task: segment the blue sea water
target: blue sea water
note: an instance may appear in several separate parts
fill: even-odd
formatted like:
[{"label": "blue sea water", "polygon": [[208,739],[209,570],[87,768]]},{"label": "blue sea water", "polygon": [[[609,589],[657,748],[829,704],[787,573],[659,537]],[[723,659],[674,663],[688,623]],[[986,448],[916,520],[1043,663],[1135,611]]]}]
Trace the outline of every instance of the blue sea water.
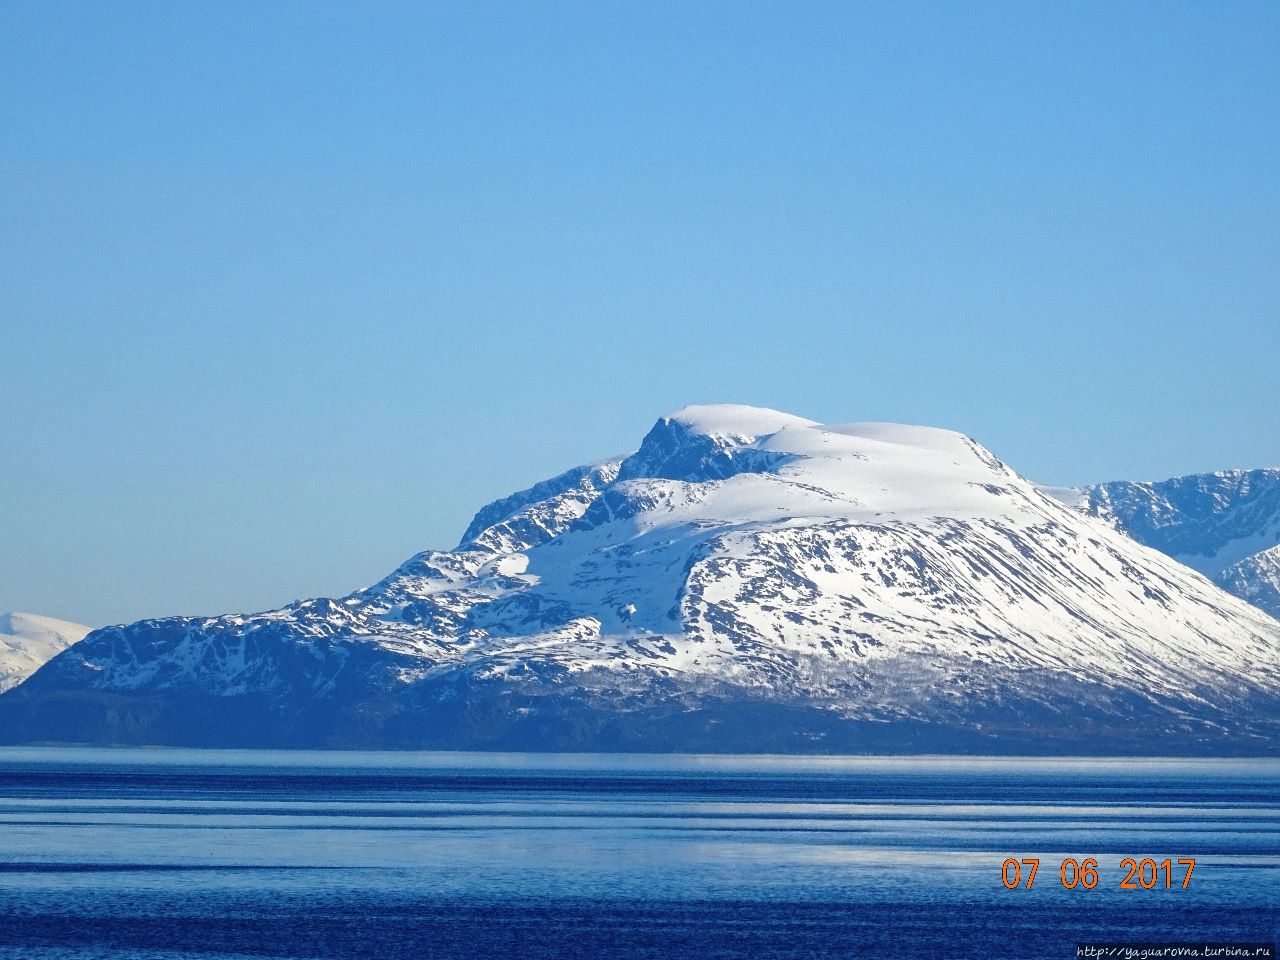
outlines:
[{"label": "blue sea water", "polygon": [[[1068,958],[1079,941],[1273,941],[1280,937],[1280,761],[1118,760],[340,753],[12,748],[0,750],[0,958],[476,958],[495,957],[724,958],[893,957]],[[1178,868],[1171,888],[1120,890],[1122,857],[1196,858],[1188,890]],[[1099,882],[1093,890],[1063,888],[1057,867],[1065,857],[1098,859]],[[1042,859],[1033,889],[1007,890],[1000,880],[1005,857]]]}]

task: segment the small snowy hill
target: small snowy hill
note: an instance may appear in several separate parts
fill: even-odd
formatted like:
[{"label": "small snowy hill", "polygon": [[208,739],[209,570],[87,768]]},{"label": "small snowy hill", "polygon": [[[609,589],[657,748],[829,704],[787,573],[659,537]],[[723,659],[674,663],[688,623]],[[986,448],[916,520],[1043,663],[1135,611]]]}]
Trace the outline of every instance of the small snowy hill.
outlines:
[{"label": "small snowy hill", "polygon": [[749,406],[691,407],[656,422],[633,455],[572,470],[481,509],[455,551],[425,551],[367,590],[261,614],[149,621],[97,631],[0,701],[0,735],[12,739],[265,745],[759,751],[992,751],[1106,753],[1280,753],[1280,623],[1220,589],[1195,572],[1046,494],[965,435],[931,428],[871,423],[827,425]]},{"label": "small snowy hill", "polygon": [[90,632],[90,628],[67,621],[25,613],[13,612],[0,615],[0,693],[19,684],[55,655],[77,642]]}]

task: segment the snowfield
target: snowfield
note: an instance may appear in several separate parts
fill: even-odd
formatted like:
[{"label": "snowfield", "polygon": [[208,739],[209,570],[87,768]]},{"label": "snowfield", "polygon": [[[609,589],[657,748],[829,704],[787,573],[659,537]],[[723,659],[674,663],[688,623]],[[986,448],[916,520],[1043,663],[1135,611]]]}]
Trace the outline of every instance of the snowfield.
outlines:
[{"label": "snowfield", "polygon": [[50,659],[87,635],[91,628],[67,621],[26,613],[15,612],[0,615],[0,693],[19,684]]}]

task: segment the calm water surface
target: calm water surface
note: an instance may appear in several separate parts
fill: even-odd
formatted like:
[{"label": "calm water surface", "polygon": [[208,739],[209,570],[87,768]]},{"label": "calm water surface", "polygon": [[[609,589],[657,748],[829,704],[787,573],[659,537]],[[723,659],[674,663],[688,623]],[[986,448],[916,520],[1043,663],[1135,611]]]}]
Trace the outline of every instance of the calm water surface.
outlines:
[{"label": "calm water surface", "polygon": [[[588,756],[43,749],[0,749],[0,957],[100,958],[683,957],[1072,957],[1077,940],[1280,940],[1280,761]],[[1191,886],[1121,891],[1121,858],[1197,858]],[[1093,890],[1062,888],[1057,865],[1067,857],[1097,857],[1101,880]],[[1042,862],[1033,889],[1009,891],[1000,882],[1005,857],[1038,856]]]}]

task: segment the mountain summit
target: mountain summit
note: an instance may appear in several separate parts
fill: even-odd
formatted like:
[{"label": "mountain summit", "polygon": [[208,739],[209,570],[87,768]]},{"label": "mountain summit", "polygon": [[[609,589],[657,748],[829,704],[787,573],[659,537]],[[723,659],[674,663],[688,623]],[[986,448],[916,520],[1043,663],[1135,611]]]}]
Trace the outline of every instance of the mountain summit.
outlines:
[{"label": "mountain summit", "polygon": [[379,583],[342,598],[305,601],[265,614],[155,620],[98,630],[0,700],[0,735],[9,739],[250,745],[846,752],[1280,752],[1280,623],[1218,588],[1203,576],[1042,492],[972,439],[947,430],[877,423],[826,425],[766,409],[699,405],[660,419],[630,456],[577,468],[480,509],[456,550],[421,552]]}]

